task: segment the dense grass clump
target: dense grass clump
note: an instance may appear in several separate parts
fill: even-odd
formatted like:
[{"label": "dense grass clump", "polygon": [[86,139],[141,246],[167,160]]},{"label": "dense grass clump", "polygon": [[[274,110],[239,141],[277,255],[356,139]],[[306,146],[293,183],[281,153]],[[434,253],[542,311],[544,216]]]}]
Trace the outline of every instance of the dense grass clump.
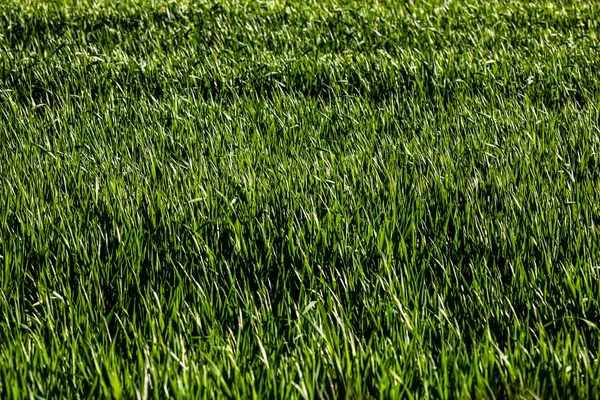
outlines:
[{"label": "dense grass clump", "polygon": [[323,398],[590,398],[600,394],[600,109],[600,3],[593,1],[329,1],[3,0],[0,5],[0,397],[5,398]]}]

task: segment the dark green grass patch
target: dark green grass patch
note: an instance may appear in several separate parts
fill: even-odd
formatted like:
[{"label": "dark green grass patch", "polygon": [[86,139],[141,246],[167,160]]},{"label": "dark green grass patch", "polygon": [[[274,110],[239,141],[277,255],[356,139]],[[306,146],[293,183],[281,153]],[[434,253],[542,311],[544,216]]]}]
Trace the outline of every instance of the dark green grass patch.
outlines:
[{"label": "dark green grass patch", "polygon": [[600,68],[598,6],[595,2],[332,2],[71,1],[7,0],[0,4],[0,396],[11,398],[101,397],[132,398],[592,398],[600,393],[600,231]]}]

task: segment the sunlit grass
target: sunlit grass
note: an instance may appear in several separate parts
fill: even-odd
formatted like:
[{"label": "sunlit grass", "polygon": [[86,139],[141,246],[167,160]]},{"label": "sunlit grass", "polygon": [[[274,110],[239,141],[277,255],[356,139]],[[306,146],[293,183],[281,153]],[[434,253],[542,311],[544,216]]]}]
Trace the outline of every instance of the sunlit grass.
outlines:
[{"label": "sunlit grass", "polygon": [[600,8],[596,2],[355,2],[279,1],[171,2],[160,0],[90,1],[5,0],[0,7],[0,397],[225,398],[592,398],[600,393],[599,330],[600,302],[600,54],[598,44]]}]

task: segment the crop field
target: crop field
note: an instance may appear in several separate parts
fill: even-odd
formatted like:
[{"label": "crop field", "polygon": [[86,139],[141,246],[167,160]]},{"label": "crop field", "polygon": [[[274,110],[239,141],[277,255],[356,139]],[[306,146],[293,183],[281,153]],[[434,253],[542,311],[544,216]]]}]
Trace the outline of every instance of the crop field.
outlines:
[{"label": "crop field", "polygon": [[13,399],[96,398],[412,399],[425,398],[600,398],[600,3],[596,1],[378,0],[197,0],[0,0],[0,397]]}]

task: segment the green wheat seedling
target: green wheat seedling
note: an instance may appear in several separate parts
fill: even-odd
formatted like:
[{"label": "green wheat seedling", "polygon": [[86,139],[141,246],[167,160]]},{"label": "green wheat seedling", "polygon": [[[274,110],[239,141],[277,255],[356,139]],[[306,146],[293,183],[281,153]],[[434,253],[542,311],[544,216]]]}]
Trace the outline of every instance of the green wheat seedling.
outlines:
[{"label": "green wheat seedling", "polygon": [[597,398],[600,392],[600,124],[599,3],[592,1],[334,1],[0,0],[0,398],[185,398],[368,399],[409,398]]}]

